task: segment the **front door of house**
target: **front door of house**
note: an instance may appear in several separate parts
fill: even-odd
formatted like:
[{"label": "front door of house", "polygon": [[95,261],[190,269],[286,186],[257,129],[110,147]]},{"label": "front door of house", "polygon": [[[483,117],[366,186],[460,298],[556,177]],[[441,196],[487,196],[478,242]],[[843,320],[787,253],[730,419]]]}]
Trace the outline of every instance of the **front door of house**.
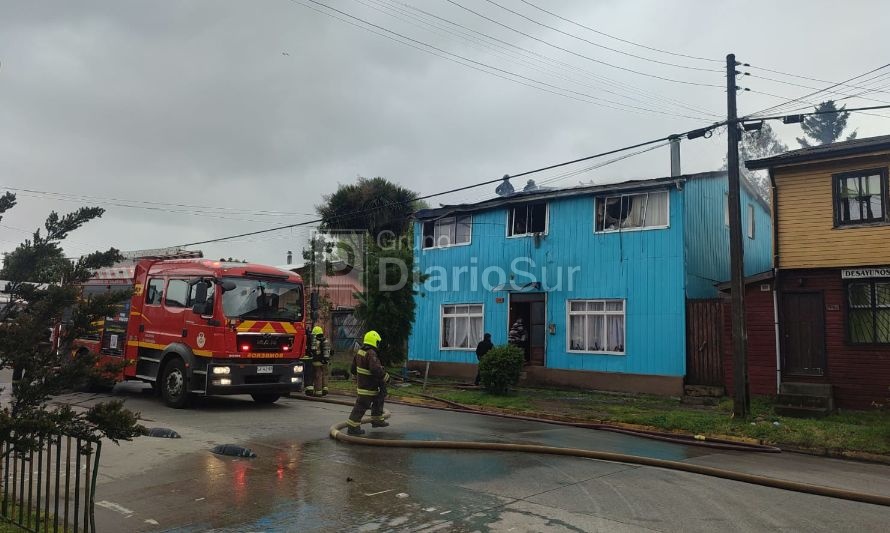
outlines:
[{"label": "front door of house", "polygon": [[546,298],[544,293],[517,293],[510,296],[510,306],[509,329],[514,333],[513,337],[522,341],[514,343],[520,346],[525,353],[526,360],[529,364],[543,366],[545,362],[546,338]]},{"label": "front door of house", "polygon": [[782,326],[784,341],[784,350],[783,375],[812,376],[822,376],[825,372],[825,324],[823,298],[821,293],[811,292],[809,293],[785,293],[782,297]]}]

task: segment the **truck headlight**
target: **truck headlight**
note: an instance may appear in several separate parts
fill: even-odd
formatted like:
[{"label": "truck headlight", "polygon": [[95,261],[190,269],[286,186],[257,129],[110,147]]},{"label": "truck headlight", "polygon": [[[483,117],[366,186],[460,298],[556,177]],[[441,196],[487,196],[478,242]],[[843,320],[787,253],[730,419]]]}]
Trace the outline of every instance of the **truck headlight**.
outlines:
[{"label": "truck headlight", "polygon": [[225,386],[231,385],[231,379],[227,378],[222,378],[218,380],[214,380],[214,385]]},{"label": "truck headlight", "polygon": [[229,375],[231,371],[230,367],[226,366],[216,366],[215,368],[214,366],[212,371],[214,375]]},{"label": "truck headlight", "polygon": [[301,382],[301,378],[299,377],[292,377],[291,380],[292,383],[299,383]]},{"label": "truck headlight", "polygon": [[293,372],[296,373],[302,373],[304,369],[303,365],[302,364],[298,364],[293,367]]}]

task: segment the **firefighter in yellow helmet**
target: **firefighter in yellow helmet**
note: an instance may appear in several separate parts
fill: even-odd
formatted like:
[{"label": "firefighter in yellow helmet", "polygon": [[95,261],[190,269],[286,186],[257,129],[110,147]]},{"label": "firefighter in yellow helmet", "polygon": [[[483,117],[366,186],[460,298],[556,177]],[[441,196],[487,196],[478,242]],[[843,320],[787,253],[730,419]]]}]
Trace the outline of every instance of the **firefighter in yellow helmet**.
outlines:
[{"label": "firefighter in yellow helmet", "polygon": [[312,330],[311,348],[313,373],[313,384],[312,389],[315,396],[323,396],[328,394],[327,377],[330,360],[330,347],[328,341],[325,337],[321,326],[315,325]]},{"label": "firefighter in yellow helmet", "polygon": [[310,396],[315,396],[315,382],[313,362],[314,358],[313,351],[313,336],[310,329],[307,325],[306,330],[306,347],[304,355],[302,356],[300,360],[303,365],[304,391],[305,395]]},{"label": "firefighter in yellow helmet", "polygon": [[376,331],[371,330],[365,334],[362,347],[355,354],[351,370],[357,381],[357,398],[353,409],[347,421],[349,435],[361,435],[365,433],[361,428],[361,420],[369,408],[371,409],[371,421],[372,427],[385,427],[389,425],[383,418],[383,407],[386,394],[386,384],[389,380],[389,375],[385,370],[378,357],[378,350],[381,337]]}]

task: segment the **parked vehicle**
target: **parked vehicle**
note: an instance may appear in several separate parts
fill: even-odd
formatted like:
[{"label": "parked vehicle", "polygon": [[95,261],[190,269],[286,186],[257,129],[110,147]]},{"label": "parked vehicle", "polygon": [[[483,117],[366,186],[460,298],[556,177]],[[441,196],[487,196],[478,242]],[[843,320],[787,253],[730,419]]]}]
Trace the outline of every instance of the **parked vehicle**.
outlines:
[{"label": "parked vehicle", "polygon": [[132,297],[120,306],[116,313],[97,324],[96,335],[78,340],[71,352],[90,351],[100,355],[100,362],[125,360],[126,364],[115,380],[140,380],[150,383],[167,405],[176,408],[186,407],[192,395],[250,394],[257,403],[272,403],[291,391],[299,391],[303,385],[303,367],[299,360],[305,349],[303,284],[300,276],[271,267],[253,264],[220,262],[202,259],[143,259],[129,266],[100,269],[82,288],[83,297],[119,290],[132,290]]}]

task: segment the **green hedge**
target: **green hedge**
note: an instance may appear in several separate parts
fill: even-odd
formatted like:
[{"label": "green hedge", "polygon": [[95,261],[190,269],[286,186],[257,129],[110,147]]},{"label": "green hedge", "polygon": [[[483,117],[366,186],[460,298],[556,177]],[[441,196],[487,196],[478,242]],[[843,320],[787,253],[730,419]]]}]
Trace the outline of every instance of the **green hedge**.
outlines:
[{"label": "green hedge", "polygon": [[520,348],[510,345],[496,346],[486,354],[479,363],[480,376],[483,387],[489,392],[495,394],[505,394],[518,383],[524,362],[524,353]]}]

